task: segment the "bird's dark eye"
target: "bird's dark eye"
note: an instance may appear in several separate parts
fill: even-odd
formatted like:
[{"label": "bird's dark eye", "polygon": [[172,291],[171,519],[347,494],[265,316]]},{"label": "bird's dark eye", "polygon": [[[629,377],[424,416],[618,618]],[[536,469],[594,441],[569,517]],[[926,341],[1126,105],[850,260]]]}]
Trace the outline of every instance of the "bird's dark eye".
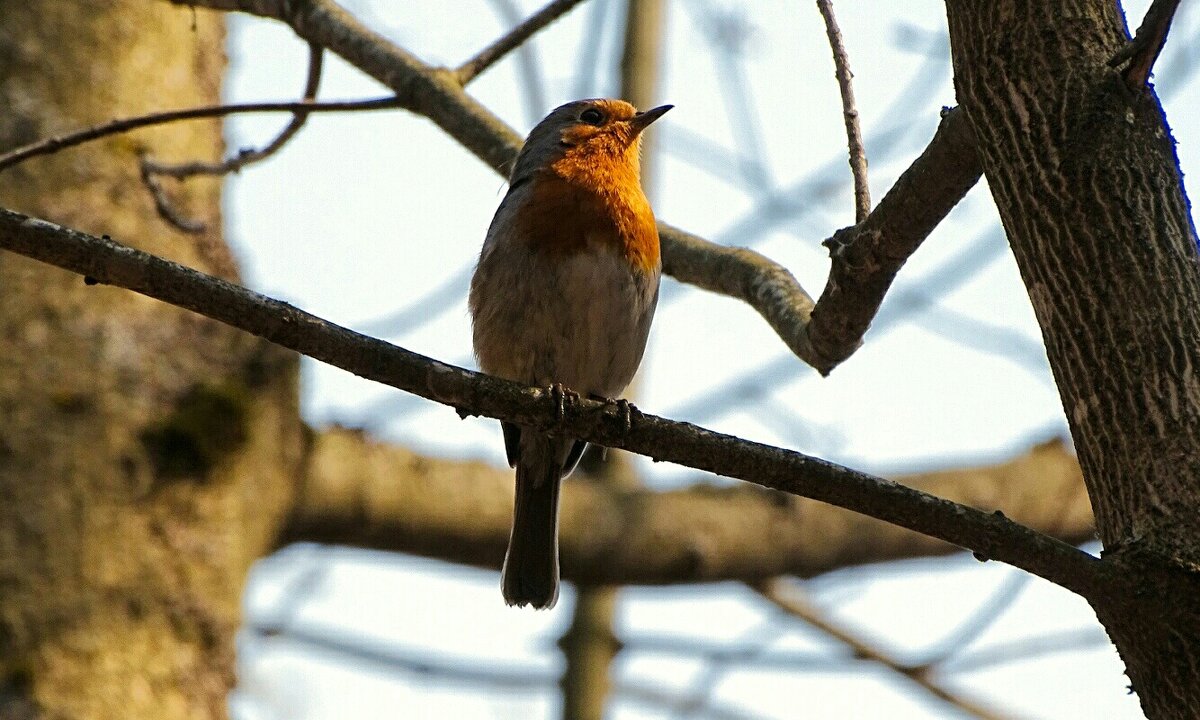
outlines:
[{"label": "bird's dark eye", "polygon": [[581,121],[592,125],[599,126],[604,122],[605,118],[604,114],[599,110],[592,108],[590,108],[583,111],[580,116]]}]

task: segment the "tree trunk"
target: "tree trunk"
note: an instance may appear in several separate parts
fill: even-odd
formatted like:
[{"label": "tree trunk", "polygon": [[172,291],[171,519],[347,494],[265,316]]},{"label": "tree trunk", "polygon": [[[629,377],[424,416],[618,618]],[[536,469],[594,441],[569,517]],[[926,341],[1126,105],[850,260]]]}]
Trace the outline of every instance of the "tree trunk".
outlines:
[{"label": "tree trunk", "polygon": [[1154,92],[1130,87],[1107,62],[1129,39],[1119,7],[1110,0],[993,0],[946,0],[958,97],[975,131],[986,176],[1038,318],[1089,491],[1112,580],[1112,594],[1091,601],[1121,653],[1146,713],[1153,718],[1200,718],[1200,404],[1200,258],[1172,139]]},{"label": "tree trunk", "polygon": [[[12,254],[0,254],[0,680],[0,717],[189,719],[224,717],[234,669],[233,642],[244,578],[251,563],[271,545],[301,456],[295,358],[289,353],[201,317],[113,287],[87,286],[76,276]],[[0,147],[7,148],[118,116],[217,102],[225,61],[220,17],[136,0],[100,3],[0,0]],[[164,160],[215,159],[222,151],[220,124],[216,120],[179,124],[112,138],[18,166],[0,176],[0,205],[129,243],[215,274],[233,278],[237,271],[220,233],[219,179],[202,179],[166,188],[180,213],[202,220],[210,230],[193,236],[163,222],[138,174],[139,152]]]}]

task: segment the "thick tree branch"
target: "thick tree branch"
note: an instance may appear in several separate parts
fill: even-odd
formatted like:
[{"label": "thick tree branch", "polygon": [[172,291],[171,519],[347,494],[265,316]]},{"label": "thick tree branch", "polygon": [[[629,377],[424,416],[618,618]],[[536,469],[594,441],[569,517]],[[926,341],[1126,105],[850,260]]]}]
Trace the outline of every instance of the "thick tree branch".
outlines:
[{"label": "thick tree branch", "polygon": [[483,415],[577,438],[749,482],[853,510],[974,551],[979,557],[1004,561],[1090,598],[1108,591],[1099,560],[1075,548],[1016,523],[999,512],[989,514],[820,459],[635,411],[623,412],[621,404],[582,399],[561,409],[547,392],[457,368],[333,324],[294,307],[220,279],[119,244],[5,210],[0,210],[0,247],[90,277],[93,282],[116,285],[204,315],[355,374],[457,408],[461,413]]},{"label": "thick tree branch", "polygon": [[958,108],[944,112],[940,126],[927,148],[899,178],[865,222],[838,232],[825,244],[831,251],[832,264],[826,287],[813,311],[807,335],[814,357],[813,366],[825,375],[852,354],[860,344],[899,269],[950,211],[979,180],[983,171],[974,149],[974,137],[966,118]]},{"label": "thick tree branch", "polygon": [[[965,182],[959,169],[976,165],[968,131],[960,129],[958,133],[938,132],[930,146],[889,194],[893,210],[857,226],[865,229],[840,238],[849,248],[840,276],[831,276],[825,295],[837,294],[825,315],[810,332],[811,298],[788,270],[750,250],[723,247],[660,222],[665,272],[679,280],[742,300],[756,309],[796,355],[825,374],[855,351],[892,278],[904,261],[978,178]],[[463,90],[455,71],[430,66],[358,21],[332,0],[312,0],[298,5],[282,0],[168,0],[175,4],[252,14],[284,21],[304,40],[326,47],[394,91],[406,109],[427,117],[467,149],[502,175],[520,148],[521,138],[506,124]],[[847,322],[837,318],[843,311],[853,315]],[[859,301],[854,293],[861,289],[865,296]]]}]

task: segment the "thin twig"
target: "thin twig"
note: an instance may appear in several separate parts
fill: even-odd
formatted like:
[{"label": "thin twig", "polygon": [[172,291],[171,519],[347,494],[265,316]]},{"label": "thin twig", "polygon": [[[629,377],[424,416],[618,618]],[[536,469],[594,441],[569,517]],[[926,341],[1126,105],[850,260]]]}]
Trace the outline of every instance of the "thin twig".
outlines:
[{"label": "thin twig", "polygon": [[306,83],[300,104],[293,112],[293,120],[268,144],[260,149],[244,148],[222,161],[214,163],[198,161],[176,164],[159,162],[148,157],[142,159],[143,171],[155,175],[161,175],[182,179],[197,175],[221,175],[238,172],[246,166],[265,160],[278,151],[301,130],[311,111],[310,106],[315,102],[322,72],[323,60],[323,47],[309,43],[310,55]]},{"label": "thin twig", "polygon": [[1021,662],[1051,654],[1077,652],[1107,646],[1111,652],[1115,651],[1108,636],[1100,626],[1051,632],[1043,635],[1004,641],[982,647],[962,656],[949,660],[943,669],[948,672],[963,673],[982,671],[1013,662]]},{"label": "thin twig", "polygon": [[142,158],[139,162],[141,180],[150,194],[157,213],[169,224],[184,232],[192,234],[198,234],[206,231],[207,225],[202,221],[187,217],[180,212],[171,201],[160,180],[151,172]]},{"label": "thin twig", "polygon": [[856,223],[862,223],[870,214],[871,204],[867,172],[867,161],[852,84],[852,74],[840,31],[835,18],[831,0],[817,0],[816,4],[823,18],[835,65],[835,74],[839,87],[848,142],[849,162],[853,175],[855,190]]},{"label": "thin twig", "polygon": [[454,70],[454,75],[461,85],[465,86],[514,49],[522,45],[528,38],[580,4],[584,0],[554,0]]},{"label": "thin twig", "polygon": [[[142,154],[139,159],[140,173],[143,183],[151,193],[158,214],[170,224],[186,232],[199,233],[205,230],[206,224],[199,220],[186,218],[171,202],[158,177],[163,176],[181,180],[198,175],[211,175],[218,176],[237,171],[246,166],[266,159],[283,147],[304,125],[309,115],[305,110],[296,110],[291,121],[275,139],[261,150],[243,149],[236,154],[216,163],[197,161],[175,164],[156,161],[147,154]],[[303,102],[311,102],[315,99],[320,81],[324,48],[314,43],[309,43],[310,55],[303,98]]]},{"label": "thin twig", "polygon": [[[368,666],[418,676],[427,682],[440,680],[455,685],[466,683],[500,691],[542,694],[554,688],[556,681],[553,673],[532,664],[526,667],[517,666],[510,662],[486,664],[470,661],[464,658],[438,658],[423,650],[415,650],[369,637],[354,637],[341,628],[286,627],[281,632],[271,626],[252,625],[250,629],[254,638],[263,643],[285,643],[322,654],[334,654]],[[647,684],[617,681],[614,690],[628,700],[669,711],[679,707],[684,700],[663,689]],[[730,706],[710,706],[695,716],[715,720],[762,720],[760,716]]]},{"label": "thin twig", "polygon": [[612,4],[603,2],[593,2],[589,8],[583,25],[588,31],[580,35],[578,54],[573,74],[574,80],[571,92],[572,97],[580,98],[592,96],[598,93],[594,89],[598,84],[596,80],[596,71],[604,66],[600,61],[601,50],[605,45],[606,35],[611,24],[610,20]]},{"label": "thin twig", "polygon": [[240,114],[290,112],[302,111],[306,113],[367,111],[405,108],[405,102],[400,98],[389,96],[367,100],[316,102],[266,102],[205,106],[159,112],[116,120],[63,135],[44,139],[21,147],[0,155],[0,172],[34,157],[51,154],[101,138],[133,131],[146,127],[174,122]]},{"label": "thin twig", "polygon": [[857,657],[877,663],[891,670],[925,690],[935,697],[974,717],[986,720],[1001,720],[1006,717],[972,700],[967,699],[945,687],[931,677],[927,667],[907,665],[891,657],[870,643],[832,621],[796,589],[781,579],[774,579],[753,588],[763,597],[774,605],[848,647]]},{"label": "thin twig", "polygon": [[1140,88],[1145,86],[1148,81],[1151,71],[1165,44],[1172,20],[1181,0],[1154,0],[1148,9],[1133,39],[1109,60],[1109,67],[1116,67],[1128,60],[1130,61],[1123,74],[1126,81],[1131,87]]},{"label": "thin twig", "polygon": [[764,654],[767,648],[780,634],[775,620],[771,619],[742,634],[741,642],[745,643],[740,654],[736,655],[729,654],[720,658],[706,658],[705,666],[693,679],[683,701],[672,716],[672,720],[684,720],[698,715],[712,702],[723,678],[735,670],[743,669],[746,663]]},{"label": "thin twig", "polygon": [[925,652],[925,659],[918,665],[931,669],[944,663],[961,652],[993,625],[1007,609],[1013,605],[1032,577],[1026,573],[1012,572],[1005,582],[983,603],[973,611],[969,617],[945,636],[934,643]]},{"label": "thin twig", "polygon": [[976,552],[978,556],[1012,564],[1087,597],[1110,596],[1118,582],[1096,558],[1058,540],[1044,536],[997,513],[987,513],[817,458],[730,436],[685,423],[630,410],[618,403],[582,399],[565,408],[548,401],[547,391],[467,371],[340,327],[289,305],[228,282],[112,241],[0,209],[0,247],[92,278],[97,282],[119,286],[199,313],[353,373],[458,409],[463,414],[478,414],[547,431],[758,484],[768,488],[837,505]]}]

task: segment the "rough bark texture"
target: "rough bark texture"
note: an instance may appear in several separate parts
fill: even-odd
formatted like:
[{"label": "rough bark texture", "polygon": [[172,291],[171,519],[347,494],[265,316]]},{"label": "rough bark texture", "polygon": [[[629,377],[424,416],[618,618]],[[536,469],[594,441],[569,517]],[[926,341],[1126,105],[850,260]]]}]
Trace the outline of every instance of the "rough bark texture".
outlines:
[{"label": "rough bark texture", "polygon": [[1200,565],[1200,277],[1195,234],[1171,136],[1154,92],[1132,92],[1107,62],[1128,40],[1123,18],[1112,0],[999,0],[995,2],[947,1],[958,97],[974,128],[985,173],[1037,314],[1075,442],[1114,583],[1111,597],[1091,599],[1122,655],[1147,715],[1156,718],[1200,718],[1200,594],[1195,591]]},{"label": "rough bark texture", "polygon": [[[78,276],[5,252],[0,261],[0,717],[209,719],[225,716],[242,585],[248,566],[268,548],[289,492],[288,478],[301,456],[294,356],[221,324],[116,288],[85,286]],[[50,0],[0,0],[0,149],[123,115],[217,102],[224,63],[222,18],[146,2],[67,3]],[[27,163],[0,176],[0,204],[97,233],[115,234],[147,250],[232,279],[235,266],[220,236],[219,181],[199,180],[168,188],[179,209],[215,229],[200,235],[184,235],[162,222],[138,176],[137,153],[145,151],[161,159],[216,159],[222,148],[219,120],[208,120],[118,137]]]}]

